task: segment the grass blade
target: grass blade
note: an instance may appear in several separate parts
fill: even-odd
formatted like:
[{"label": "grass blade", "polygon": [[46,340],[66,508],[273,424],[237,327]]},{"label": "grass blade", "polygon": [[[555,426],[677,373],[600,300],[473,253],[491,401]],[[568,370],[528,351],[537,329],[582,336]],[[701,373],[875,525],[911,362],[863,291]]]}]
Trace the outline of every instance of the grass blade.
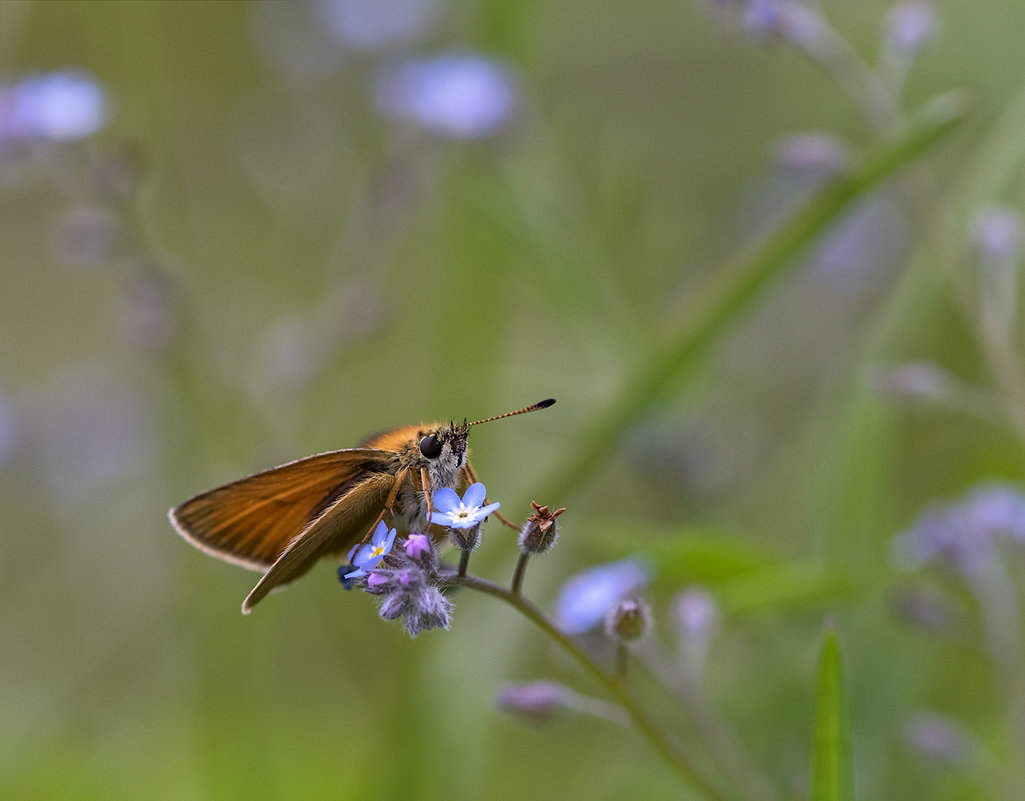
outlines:
[{"label": "grass blade", "polygon": [[825,635],[820,653],[818,669],[815,725],[811,766],[811,784],[810,801],[854,801],[853,755],[850,734],[848,707],[843,685],[844,680],[841,651],[835,630],[830,628]]}]

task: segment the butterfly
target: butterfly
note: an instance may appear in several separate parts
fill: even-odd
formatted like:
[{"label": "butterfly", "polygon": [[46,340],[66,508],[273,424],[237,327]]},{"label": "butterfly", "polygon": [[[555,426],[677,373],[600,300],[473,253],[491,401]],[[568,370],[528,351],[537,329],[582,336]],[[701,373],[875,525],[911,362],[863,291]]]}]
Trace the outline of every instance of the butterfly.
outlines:
[{"label": "butterfly", "polygon": [[402,533],[429,530],[432,494],[440,488],[474,484],[478,479],[468,459],[468,433],[471,426],[549,407],[556,399],[547,399],[512,412],[469,423],[423,423],[386,430],[365,438],[358,447],[316,454],[260,472],[194,496],[169,511],[170,523],[185,540],[210,555],[264,574],[241,605],[245,615],[270,592],[294,582],[322,557],[346,553],[359,542],[365,542],[379,521],[385,520]]}]

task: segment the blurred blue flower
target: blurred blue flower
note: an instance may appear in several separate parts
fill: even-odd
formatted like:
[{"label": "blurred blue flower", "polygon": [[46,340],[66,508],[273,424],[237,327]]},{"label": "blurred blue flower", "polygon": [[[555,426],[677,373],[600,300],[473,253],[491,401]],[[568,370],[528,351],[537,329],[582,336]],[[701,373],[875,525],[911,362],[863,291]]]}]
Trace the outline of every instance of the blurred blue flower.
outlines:
[{"label": "blurred blue flower", "polygon": [[482,483],[478,482],[468,487],[461,500],[454,490],[444,487],[435,492],[432,499],[434,508],[431,522],[438,525],[456,529],[469,529],[480,524],[486,517],[501,506],[498,502],[483,506],[486,499],[486,489]]},{"label": "blurred blue flower", "polygon": [[1025,545],[1025,495],[1019,487],[1002,483],[989,483],[972,490],[962,500],[934,505],[923,512],[908,529],[898,534],[894,544],[895,557],[901,566],[914,569],[935,561],[947,563],[969,576],[974,574],[994,556],[997,543],[1005,540]]},{"label": "blurred blue flower", "polygon": [[495,134],[508,123],[519,102],[519,89],[514,75],[509,68],[483,56],[471,54],[450,54],[429,58],[410,59],[385,68],[379,75],[376,84],[376,99],[379,110],[387,116],[414,122],[438,136],[456,139],[484,138]]},{"label": "blurred blue flower", "polygon": [[824,26],[818,9],[809,4],[795,0],[706,0],[705,6],[725,26],[738,28],[751,40],[786,40],[806,50],[812,50],[822,38]]},{"label": "blurred blue flower", "polygon": [[371,542],[355,547],[350,553],[349,557],[352,564],[356,569],[346,574],[345,579],[359,578],[370,573],[392,548],[396,535],[396,529],[389,530],[383,521],[380,520],[372,536]]},{"label": "blurred blue flower", "polygon": [[627,559],[592,568],[579,573],[563,584],[556,602],[556,617],[562,629],[571,634],[583,633],[594,628],[604,621],[609,610],[628,596],[645,586],[650,580],[650,571],[636,560]]},{"label": "blurred blue flower", "polygon": [[28,75],[12,83],[0,84],[0,143],[7,141],[41,140],[57,142],[75,141],[93,135],[106,125],[109,117],[110,105],[106,91],[87,73],[77,70],[68,70]]},{"label": "blurred blue flower", "polygon": [[337,44],[356,50],[371,51],[380,50],[412,44],[429,34],[437,20],[439,8],[439,0],[318,0],[315,8],[318,17],[326,28],[328,33]]}]

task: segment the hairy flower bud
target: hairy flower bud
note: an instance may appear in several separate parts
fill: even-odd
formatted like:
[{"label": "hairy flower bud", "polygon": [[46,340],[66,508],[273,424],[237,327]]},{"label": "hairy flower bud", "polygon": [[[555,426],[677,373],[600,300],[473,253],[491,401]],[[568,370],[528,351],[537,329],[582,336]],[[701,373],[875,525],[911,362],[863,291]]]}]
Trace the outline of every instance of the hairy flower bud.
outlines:
[{"label": "hairy flower bud", "polygon": [[423,586],[414,594],[410,596],[410,606],[405,618],[406,628],[410,637],[414,638],[424,631],[436,628],[449,629],[452,604],[435,586]]},{"label": "hairy flower bud", "polygon": [[611,609],[606,618],[606,631],[609,636],[624,642],[633,642],[645,636],[652,630],[652,613],[648,604],[638,596],[632,595],[622,600]]},{"label": "hairy flower bud", "polygon": [[556,543],[558,538],[558,527],[555,519],[567,510],[560,508],[552,512],[548,506],[541,506],[532,500],[531,506],[534,511],[527,519],[518,539],[519,548],[525,553],[541,554],[553,547]]}]

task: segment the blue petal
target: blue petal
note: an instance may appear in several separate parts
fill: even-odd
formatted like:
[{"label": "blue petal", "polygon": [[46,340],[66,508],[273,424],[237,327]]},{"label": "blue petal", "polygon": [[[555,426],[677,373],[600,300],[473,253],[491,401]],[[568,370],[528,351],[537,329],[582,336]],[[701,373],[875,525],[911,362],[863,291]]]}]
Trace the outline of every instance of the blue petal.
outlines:
[{"label": "blue petal", "polygon": [[486,489],[484,484],[480,482],[476,482],[467,489],[462,499],[465,507],[478,507],[482,505],[486,498]]},{"label": "blue petal", "polygon": [[354,583],[354,579],[358,578],[357,573],[363,573],[358,569],[353,569],[356,567],[351,564],[345,564],[338,567],[338,577],[344,589],[351,590]]},{"label": "blue petal", "polygon": [[557,600],[557,617],[563,630],[571,634],[583,633],[597,626],[604,618],[609,609],[628,595],[646,585],[650,579],[649,569],[636,561],[629,559],[595,567],[578,574],[564,584]]},{"label": "blue petal", "polygon": [[496,502],[481,508],[476,514],[479,520],[483,520],[502,505],[498,502]]},{"label": "blue petal", "polygon": [[435,491],[432,501],[435,510],[445,513],[449,513],[458,510],[460,502],[458,494],[450,488],[443,487]]},{"label": "blue petal", "polygon": [[392,549],[397,534],[397,530],[393,528],[388,534],[384,544],[384,554],[389,553]]},{"label": "blue petal", "polygon": [[353,559],[351,560],[354,565],[361,567],[369,560],[374,549],[374,544],[368,543],[359,547]]},{"label": "blue petal", "polygon": [[378,522],[377,527],[376,527],[372,536],[372,543],[376,546],[380,545],[385,541],[388,534],[388,529],[383,520]]}]

